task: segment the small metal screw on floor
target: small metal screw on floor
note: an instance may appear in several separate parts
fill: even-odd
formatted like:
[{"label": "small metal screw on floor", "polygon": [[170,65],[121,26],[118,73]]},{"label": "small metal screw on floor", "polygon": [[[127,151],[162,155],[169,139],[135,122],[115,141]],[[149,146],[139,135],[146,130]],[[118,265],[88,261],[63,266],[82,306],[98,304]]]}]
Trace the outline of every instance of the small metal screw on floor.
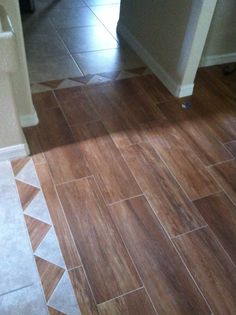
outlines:
[{"label": "small metal screw on floor", "polygon": [[181,106],[183,109],[188,109],[192,107],[192,103],[190,102],[183,102]]}]

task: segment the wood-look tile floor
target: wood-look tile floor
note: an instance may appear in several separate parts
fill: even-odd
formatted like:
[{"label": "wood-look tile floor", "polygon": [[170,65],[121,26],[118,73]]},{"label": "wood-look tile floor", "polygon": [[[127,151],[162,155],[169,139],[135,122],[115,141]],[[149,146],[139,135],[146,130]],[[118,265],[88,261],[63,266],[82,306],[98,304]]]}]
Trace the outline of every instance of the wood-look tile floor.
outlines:
[{"label": "wood-look tile floor", "polygon": [[[179,315],[208,314],[221,315],[236,314],[236,163],[235,159],[236,123],[236,102],[235,75],[224,77],[219,66],[200,70],[196,80],[196,86],[192,100],[192,107],[186,110],[181,107],[182,100],[175,100],[153,75],[148,75],[97,85],[71,88],[34,94],[33,98],[40,120],[39,126],[24,129],[32,155],[65,263],[82,315]],[[58,277],[61,268],[54,268],[38,257],[37,262],[49,295],[53,288],[46,275],[51,267],[50,277]],[[27,197],[22,197],[23,207],[34,192],[20,183],[19,191],[27,189]],[[49,305],[51,314],[60,314],[55,312]],[[15,163],[16,169],[21,164]],[[42,229],[48,226],[43,224]]]}]

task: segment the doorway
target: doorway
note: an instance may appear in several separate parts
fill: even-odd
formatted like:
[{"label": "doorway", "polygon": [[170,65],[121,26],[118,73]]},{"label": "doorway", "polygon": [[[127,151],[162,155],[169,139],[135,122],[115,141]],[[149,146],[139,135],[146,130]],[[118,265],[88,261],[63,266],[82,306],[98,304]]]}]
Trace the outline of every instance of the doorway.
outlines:
[{"label": "doorway", "polygon": [[63,0],[59,1],[53,0],[35,0],[35,11],[27,14],[22,14],[23,26],[29,74],[33,92],[37,92],[42,91],[53,85],[54,88],[60,85],[64,88],[72,86],[89,81],[93,83],[106,81],[117,77],[132,76],[132,72],[124,74],[119,72],[126,70],[134,69],[145,66],[140,59],[118,36],[116,30],[120,8],[120,0]]}]

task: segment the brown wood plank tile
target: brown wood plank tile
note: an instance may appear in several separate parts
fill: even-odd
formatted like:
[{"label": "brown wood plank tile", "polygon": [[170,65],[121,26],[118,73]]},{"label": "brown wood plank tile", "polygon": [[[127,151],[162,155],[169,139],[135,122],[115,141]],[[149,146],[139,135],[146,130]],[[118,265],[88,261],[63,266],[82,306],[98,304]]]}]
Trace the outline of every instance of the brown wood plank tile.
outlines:
[{"label": "brown wood plank tile", "polygon": [[74,127],[73,130],[75,137],[79,143],[80,148],[87,160],[91,172],[94,176],[101,190],[106,203],[113,203],[119,200],[124,199],[141,194],[141,192],[130,171],[124,161],[120,153],[114,144],[101,122],[95,122],[82,127],[78,126]]},{"label": "brown wood plank tile", "polygon": [[25,210],[27,207],[38,193],[40,189],[36,187],[29,185],[21,181],[17,180],[16,179],[16,184],[18,191],[19,195],[23,210]]},{"label": "brown wood plank tile", "polygon": [[35,256],[35,259],[38,270],[43,288],[44,290],[46,301],[48,301],[62,276],[65,270],[61,268],[39,257]]},{"label": "brown wood plank tile", "polygon": [[143,144],[131,146],[123,151],[125,159],[141,189],[145,194],[152,206],[158,217],[167,230],[170,235],[173,236],[187,232],[202,226],[207,225],[197,210],[187,197],[179,185],[170,173],[156,152],[150,144]]},{"label": "brown wood plank tile", "polygon": [[198,157],[194,153],[179,131],[160,113],[159,118],[154,122],[147,124],[144,130],[148,139],[160,155],[167,165],[169,169],[186,192],[190,199],[198,199],[219,191],[219,188]]},{"label": "brown wood plank tile", "polygon": [[227,143],[226,142],[225,147],[234,155],[232,156],[236,157],[236,141],[232,141]]},{"label": "brown wood plank tile", "polygon": [[123,296],[111,301],[106,302],[102,304],[98,305],[99,313],[101,315],[156,315],[156,313],[144,289],[141,289]]},{"label": "brown wood plank tile", "polygon": [[31,243],[33,251],[35,251],[41,242],[44,238],[51,227],[50,225],[44,222],[38,220],[27,215],[24,215],[28,231],[30,238]]},{"label": "brown wood plank tile", "polygon": [[[235,102],[232,104],[226,96],[218,92],[218,88],[213,86],[209,81],[201,77],[201,81],[196,84],[193,102],[194,109],[202,118],[208,125],[212,131],[219,140],[223,142],[228,142],[236,139],[235,137],[236,133],[236,123],[235,125],[236,117]],[[195,105],[195,99],[197,103],[195,107]]]},{"label": "brown wood plank tile", "polygon": [[116,204],[110,207],[113,220],[118,228],[123,239],[135,263],[139,273],[150,296],[158,314],[162,315],[170,314],[174,315],[195,314],[209,314],[211,313],[206,304],[188,273],[172,244],[159,223],[154,213],[144,197],[137,197]]},{"label": "brown wood plank tile", "polygon": [[90,288],[85,275],[84,271],[82,267],[78,267],[80,268],[73,269],[68,272],[70,277],[71,281],[81,312],[81,314],[86,315],[98,315],[98,312],[97,307]]},{"label": "brown wood plank tile", "polygon": [[35,164],[41,163],[45,162],[45,158],[43,152],[43,150],[40,143],[38,131],[37,125],[33,127],[28,127],[23,129],[24,134],[26,138],[30,151],[32,157]]},{"label": "brown wood plank tile", "polygon": [[175,241],[180,253],[198,285],[202,291],[215,315],[230,315],[236,313],[236,301],[235,297],[236,277],[236,269],[235,267],[223,249],[216,239],[213,233],[207,228],[202,229],[192,233],[186,234],[176,239]]},{"label": "brown wood plank tile", "polygon": [[161,82],[153,75],[144,75],[146,76],[141,76],[134,79],[138,85],[138,89],[142,89],[157,103],[163,102],[174,98],[171,94]]},{"label": "brown wood plank tile", "polygon": [[57,189],[68,221],[75,241],[81,257],[87,275],[97,303],[101,303],[135,289],[141,286],[138,276],[115,227],[113,223],[108,210],[105,204],[93,178],[87,178],[65,184],[59,185]]},{"label": "brown wood plank tile", "polygon": [[82,153],[79,148],[78,144],[75,142],[70,129],[66,122],[60,109],[58,108],[49,110],[47,118],[41,119],[39,127],[39,134],[41,145],[45,153],[46,158],[54,180],[56,184],[63,182],[83,177],[90,175],[87,165]]},{"label": "brown wood plank tile", "polygon": [[212,175],[215,179],[221,186],[226,193],[232,201],[236,204],[236,161],[232,159],[232,161],[225,162],[209,168]]},{"label": "brown wood plank tile", "polygon": [[80,258],[69,227],[63,210],[59,201],[58,197],[51,179],[48,167],[46,163],[42,164],[36,165],[36,169],[41,185],[48,207],[51,217],[57,236],[60,246],[65,263],[68,269],[77,267],[81,265]]},{"label": "brown wood plank tile", "polygon": [[[161,110],[171,122],[173,124],[178,126],[182,134],[182,136],[187,142],[190,146],[194,152],[202,161],[205,165],[209,165],[228,160],[232,158],[232,156],[228,150],[217,140],[211,130],[206,123],[202,120],[200,116],[193,111],[183,109],[178,101],[172,101],[174,102],[162,103],[158,105]],[[199,106],[196,102],[193,106]]]},{"label": "brown wood plank tile", "polygon": [[213,231],[235,264],[236,266],[236,207],[223,192],[215,195],[212,195],[194,202],[196,206],[205,220],[209,226]]},{"label": "brown wood plank tile", "polygon": [[71,125],[89,122],[91,121],[98,120],[97,112],[93,109],[91,101],[83,90],[79,87],[80,88],[74,87],[76,88],[72,88],[60,90],[55,91],[57,98],[69,124]]},{"label": "brown wood plank tile", "polygon": [[58,107],[58,104],[54,95],[52,91],[48,91],[44,92],[36,93],[32,94],[33,103],[37,111],[43,114],[43,111],[57,107]]},{"label": "brown wood plank tile", "polygon": [[109,133],[112,139],[118,148],[121,149],[130,146],[130,145],[140,143],[146,141],[146,139],[142,132],[140,124],[139,124],[133,119],[131,120],[117,115],[113,117],[108,117],[105,119],[103,119],[103,123],[106,129]]},{"label": "brown wood plank tile", "polygon": [[66,314],[59,311],[53,308],[48,306],[48,310],[50,315],[66,315]]}]

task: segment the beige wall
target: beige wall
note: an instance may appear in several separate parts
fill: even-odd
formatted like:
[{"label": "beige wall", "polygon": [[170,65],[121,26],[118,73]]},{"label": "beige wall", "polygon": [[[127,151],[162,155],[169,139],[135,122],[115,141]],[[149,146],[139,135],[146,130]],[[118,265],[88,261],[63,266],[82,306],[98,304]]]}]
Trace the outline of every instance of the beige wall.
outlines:
[{"label": "beige wall", "polygon": [[[166,77],[166,81],[172,81],[171,86],[175,85],[180,88],[193,85],[194,78],[198,67],[213,12],[215,6],[216,0],[144,0],[122,0],[120,18],[118,29],[122,35],[122,25],[126,28],[133,38],[145,49],[146,53],[161,69],[162,74],[159,78],[163,81],[162,78]],[[158,71],[155,71],[158,77]]]},{"label": "beige wall", "polygon": [[[222,55],[234,54],[234,57],[230,56],[236,61],[236,0],[218,0],[215,12],[213,18],[209,33],[207,39],[203,54],[203,58],[208,58],[213,57],[212,62],[209,60],[207,61],[213,63],[211,64],[224,62],[223,59],[217,58],[213,58],[217,56]],[[227,62],[227,59],[225,59],[225,62]]]}]

